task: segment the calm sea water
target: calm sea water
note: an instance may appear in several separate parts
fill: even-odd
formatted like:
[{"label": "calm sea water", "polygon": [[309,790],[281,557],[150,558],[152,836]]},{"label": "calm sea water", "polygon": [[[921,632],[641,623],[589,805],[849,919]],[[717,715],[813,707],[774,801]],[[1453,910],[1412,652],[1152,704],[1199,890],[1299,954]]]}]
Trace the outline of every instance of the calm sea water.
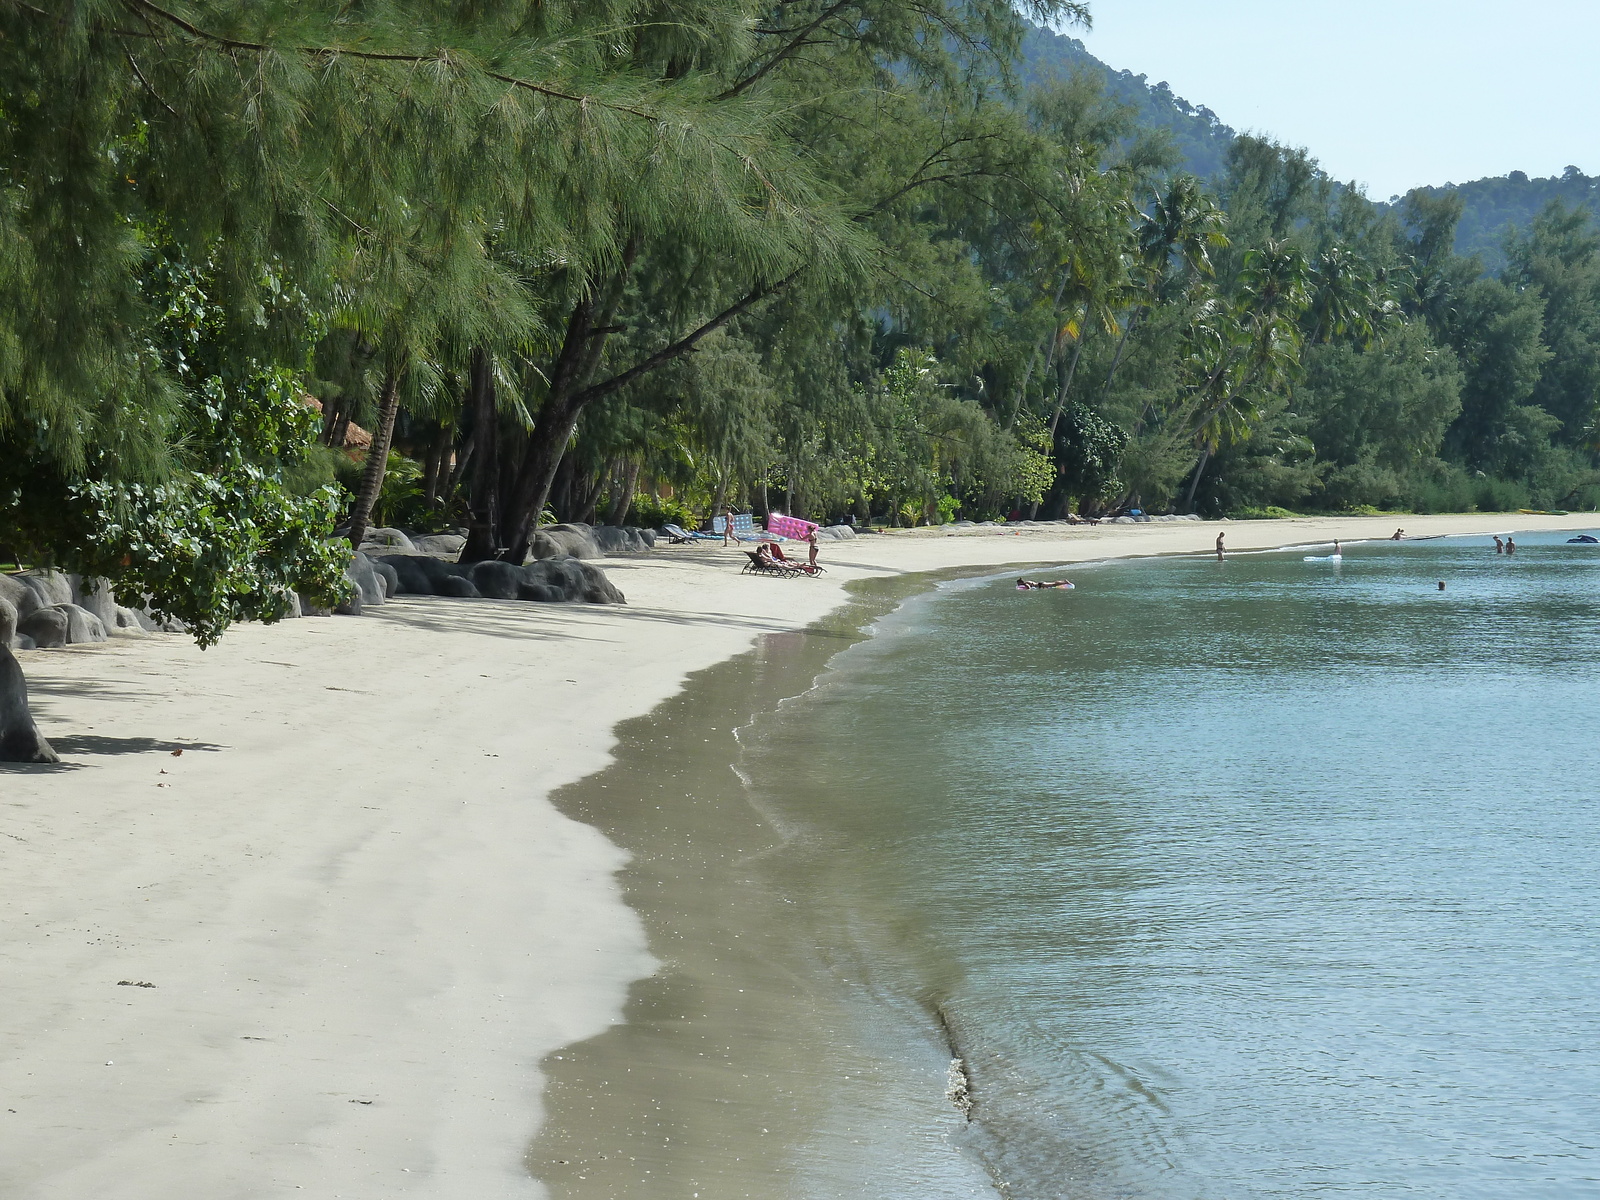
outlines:
[{"label": "calm sea water", "polygon": [[[793,832],[784,885],[807,898],[823,960],[860,1001],[855,1039],[942,1041],[941,1017],[973,1080],[974,1123],[951,1119],[948,1140],[1016,1200],[1064,1197],[1235,1197],[1600,1198],[1600,549],[1530,534],[1514,559],[1497,558],[1484,539],[1352,546],[1341,564],[1302,561],[1315,550],[1075,567],[1076,592],[1017,594],[1009,579],[947,586],[883,620],[877,637],[840,654],[819,686],[747,732],[743,766],[759,804]],[[896,1189],[906,1165],[880,1160],[871,1195],[935,1195],[924,1163],[914,1189]]]}]

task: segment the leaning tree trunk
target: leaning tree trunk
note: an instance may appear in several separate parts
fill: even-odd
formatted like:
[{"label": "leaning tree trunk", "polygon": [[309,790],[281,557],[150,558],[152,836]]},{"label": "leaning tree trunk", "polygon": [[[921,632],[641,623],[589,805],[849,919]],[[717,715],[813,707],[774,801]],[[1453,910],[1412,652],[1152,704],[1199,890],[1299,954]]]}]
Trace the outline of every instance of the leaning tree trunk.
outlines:
[{"label": "leaning tree trunk", "polygon": [[30,763],[58,763],[59,759],[51,746],[38,732],[30,713],[25,678],[20,665],[9,647],[15,632],[17,617],[16,608],[8,601],[0,597],[0,761]]},{"label": "leaning tree trunk", "polygon": [[[1053,461],[1055,456],[1056,434],[1083,350],[1084,337],[1080,336],[1075,347],[1070,363],[1065,370],[1065,374],[1059,377],[1058,401],[1048,427],[1049,453]],[[1031,507],[1029,520],[1037,517],[1040,504],[1036,502]],[[1070,506],[1070,496],[1065,503]]]},{"label": "leaning tree trunk", "polygon": [[498,409],[491,362],[487,353],[480,348],[473,351],[469,376],[468,402],[472,413],[474,466],[472,480],[468,537],[457,561],[471,563],[495,558],[500,548],[500,527],[498,433]]},{"label": "leaning tree trunk", "polygon": [[510,502],[511,525],[507,530],[509,546],[500,554],[503,559],[516,563],[524,562],[528,555],[535,526],[547,500],[558,468],[577,425],[580,410],[564,402],[566,398],[551,396],[534,422]]},{"label": "leaning tree trunk", "polygon": [[424,496],[426,505],[431,508],[438,502],[442,494],[446,494],[445,484],[447,480],[445,466],[453,441],[453,431],[447,422],[440,421],[429,449],[424,482]]},{"label": "leaning tree trunk", "polygon": [[637,460],[630,460],[625,465],[620,491],[613,499],[607,517],[607,524],[614,526],[621,526],[630,512],[641,466]]},{"label": "leaning tree trunk", "polygon": [[1200,481],[1211,454],[1211,447],[1207,445],[1202,448],[1199,459],[1185,497],[1183,506],[1186,512],[1193,512],[1193,501]]},{"label": "leaning tree trunk", "polygon": [[399,375],[397,370],[391,369],[386,373],[378,409],[378,428],[374,430],[360,487],[351,514],[349,537],[353,547],[359,548],[363,541],[384,480],[388,456],[399,406],[398,387]]}]

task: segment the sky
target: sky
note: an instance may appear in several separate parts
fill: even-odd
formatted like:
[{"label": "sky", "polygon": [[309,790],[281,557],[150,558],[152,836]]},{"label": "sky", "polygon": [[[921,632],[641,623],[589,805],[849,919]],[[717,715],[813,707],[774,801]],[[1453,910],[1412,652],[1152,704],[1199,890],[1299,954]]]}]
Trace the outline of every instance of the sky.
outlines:
[{"label": "sky", "polygon": [[1237,131],[1265,134],[1306,149],[1337,179],[1363,183],[1372,199],[1383,200],[1416,186],[1454,183],[1521,170],[1532,176],[1559,175],[1568,164],[1600,176],[1600,0],[1326,0],[1090,0],[1093,30],[1064,29],[1110,66],[1168,82],[1177,95],[1212,110]]}]

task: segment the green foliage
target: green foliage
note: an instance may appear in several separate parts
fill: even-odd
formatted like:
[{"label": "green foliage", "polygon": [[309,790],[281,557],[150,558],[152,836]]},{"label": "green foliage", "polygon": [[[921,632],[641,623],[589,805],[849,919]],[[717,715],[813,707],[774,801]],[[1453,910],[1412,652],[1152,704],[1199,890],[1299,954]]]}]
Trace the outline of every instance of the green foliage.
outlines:
[{"label": "green foliage", "polygon": [[636,495],[631,506],[630,523],[645,528],[658,529],[667,524],[674,524],[691,531],[697,529],[702,522],[691,507],[676,498],[660,498],[641,493]]}]

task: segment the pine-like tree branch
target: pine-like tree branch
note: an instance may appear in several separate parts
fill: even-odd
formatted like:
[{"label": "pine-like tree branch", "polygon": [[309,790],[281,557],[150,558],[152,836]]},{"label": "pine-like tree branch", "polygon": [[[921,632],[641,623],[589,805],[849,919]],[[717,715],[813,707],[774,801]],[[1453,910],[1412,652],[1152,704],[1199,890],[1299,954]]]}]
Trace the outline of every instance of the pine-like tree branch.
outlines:
[{"label": "pine-like tree branch", "polygon": [[[265,44],[239,40],[210,32],[148,0],[124,0],[125,6],[135,13],[156,17],[195,38],[224,50],[257,53],[267,53],[273,48]],[[661,120],[659,115],[633,106],[605,101],[595,97],[569,93],[524,79],[486,69],[484,76],[512,87],[562,101],[624,113],[655,123]],[[442,52],[430,55],[356,50],[342,47],[299,46],[292,49],[297,53],[312,57],[346,57],[369,61],[423,65],[449,61],[449,54]]]},{"label": "pine-like tree branch", "polygon": [[755,84],[805,46],[810,35],[826,22],[853,4],[856,0],[837,0],[812,21],[796,32],[793,38],[759,68],[719,95],[717,100],[733,99]]},{"label": "pine-like tree branch", "polygon": [[583,390],[574,398],[576,403],[585,405],[612,393],[651,371],[694,350],[698,343],[759,303],[787,289],[806,269],[803,264],[781,279],[755,288],[738,301],[675,342],[651,355],[630,368]]}]

